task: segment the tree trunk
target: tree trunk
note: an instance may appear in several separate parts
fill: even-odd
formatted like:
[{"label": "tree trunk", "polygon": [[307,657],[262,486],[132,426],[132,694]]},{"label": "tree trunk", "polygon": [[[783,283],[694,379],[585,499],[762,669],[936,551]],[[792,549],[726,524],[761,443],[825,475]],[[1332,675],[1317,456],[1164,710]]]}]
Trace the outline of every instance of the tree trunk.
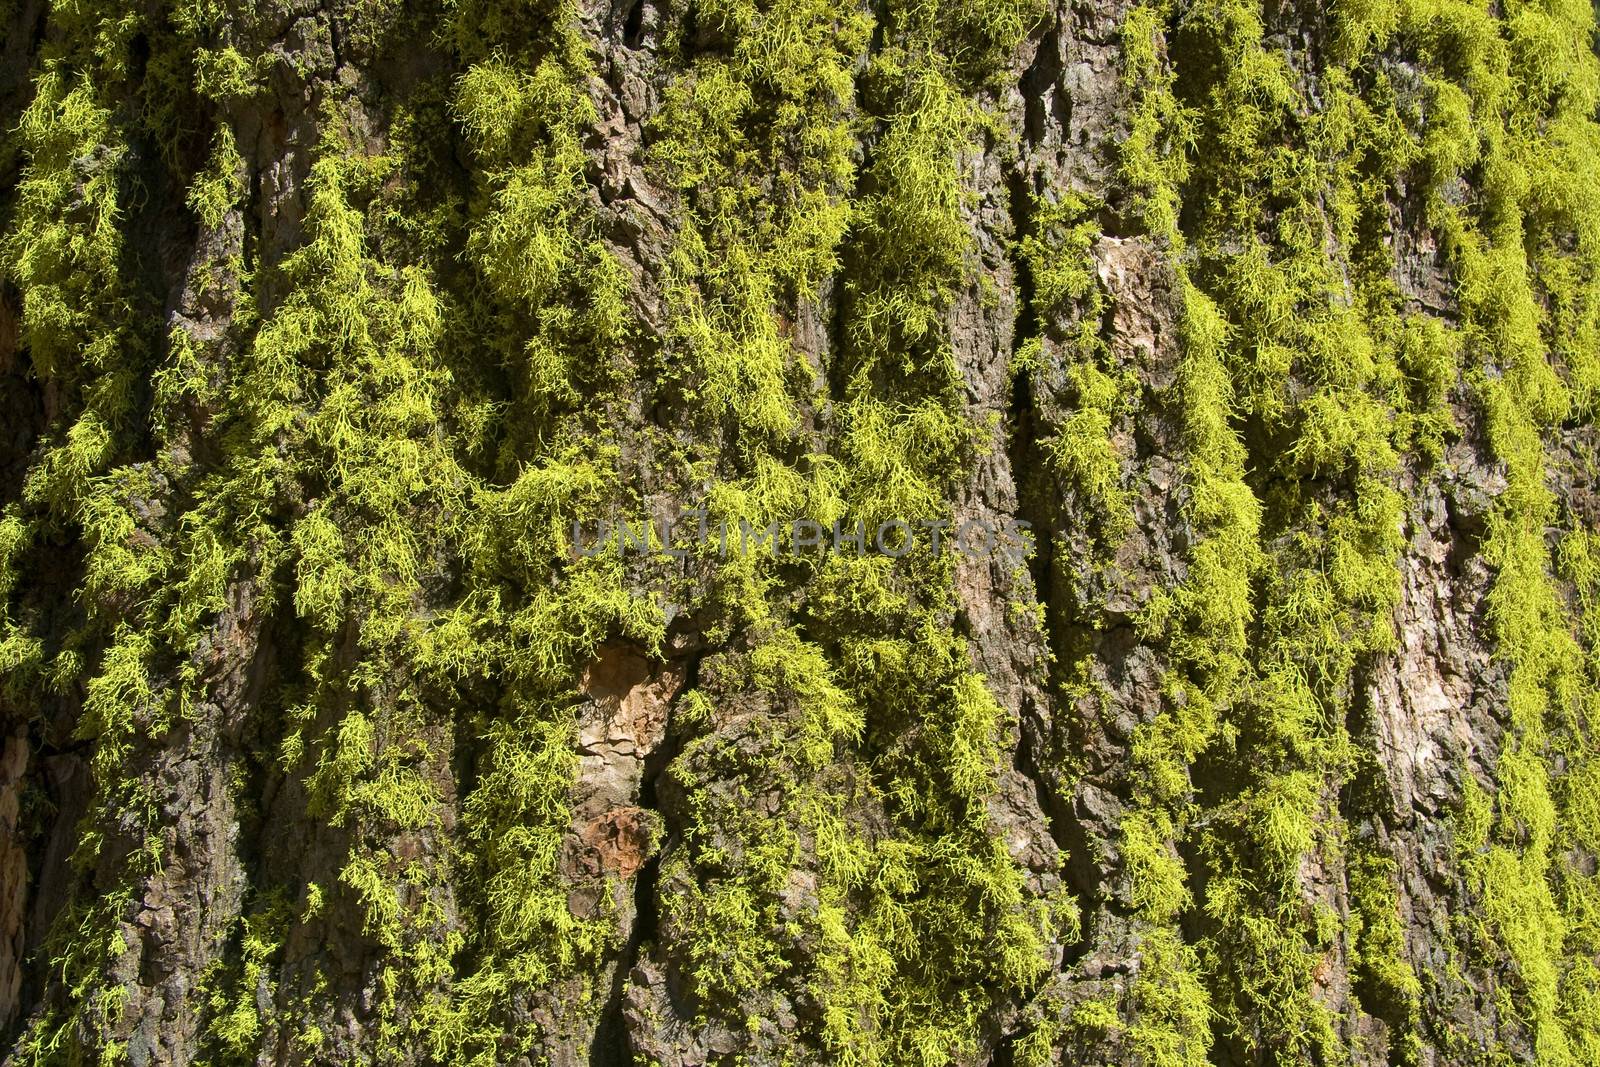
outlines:
[{"label": "tree trunk", "polygon": [[1600,452],[1600,72],[1592,7],[1572,0],[1370,0],[1325,6],[1218,0],[886,0],[865,7],[815,0],[0,0],[0,228],[0,1030],[7,1064],[1064,1064],[1600,1064]]}]

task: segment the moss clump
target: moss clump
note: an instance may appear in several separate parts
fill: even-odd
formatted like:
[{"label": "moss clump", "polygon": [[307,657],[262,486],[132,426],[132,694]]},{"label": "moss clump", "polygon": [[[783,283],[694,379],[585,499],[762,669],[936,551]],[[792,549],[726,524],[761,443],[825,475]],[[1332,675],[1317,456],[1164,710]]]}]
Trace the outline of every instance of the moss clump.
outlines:
[{"label": "moss clump", "polygon": [[[1390,219],[1375,209],[1400,179],[1421,171],[1438,177],[1482,158],[1472,135],[1446,126],[1461,98],[1434,88],[1442,116],[1417,143],[1380,55],[1401,40],[1428,54],[1443,34],[1469,82],[1495,92],[1496,23],[1467,5],[1436,9],[1405,5],[1338,12],[1335,55],[1315,72],[1322,103],[1307,104],[1305,76],[1266,43],[1267,22],[1253,6],[1223,3],[1135,11],[1123,30],[1133,110],[1121,160],[1147,226],[1177,253],[1186,310],[1186,357],[1179,385],[1190,430],[1190,507],[1203,538],[1191,551],[1186,585],[1153,605],[1145,625],[1166,640],[1176,668],[1169,677],[1170,705],[1135,744],[1150,777],[1146,808],[1124,826],[1141,878],[1141,906],[1154,921],[1188,907],[1181,870],[1158,843],[1203,812],[1206,831],[1193,840],[1205,891],[1194,902],[1212,924],[1201,946],[1208,995],[1221,1012],[1224,1038],[1248,1054],[1339,1056],[1341,1042],[1311,984],[1327,939],[1302,901],[1301,857],[1338,848],[1337,814],[1324,784],[1348,775],[1347,682],[1362,658],[1389,649],[1404,501],[1397,484],[1404,454],[1435,460],[1456,431],[1446,400],[1465,341],[1437,320],[1405,311],[1391,277],[1392,253],[1378,241]],[[1536,334],[1507,332],[1542,312],[1507,312],[1501,331],[1526,386],[1512,407],[1539,420],[1560,419],[1566,409]],[[1513,272],[1480,290],[1498,303],[1515,297],[1524,265],[1519,241]],[[1189,770],[1203,760],[1207,779],[1230,784],[1196,808]],[[1513,587],[1546,588],[1541,546]],[[1471,308],[1476,285],[1472,266],[1461,272],[1463,307]],[[1563,642],[1551,608],[1538,608],[1542,631]],[[1487,408],[1491,437],[1501,418]],[[1434,200],[1443,218],[1459,210]],[[1549,953],[1529,945],[1530,962]]]},{"label": "moss clump", "polygon": [[[752,629],[749,653],[720,667],[708,709],[736,699],[769,708],[735,732],[709,713],[677,764],[692,813],[683,849],[662,861],[665,884],[697,887],[666,905],[663,927],[692,933],[670,951],[688,955],[700,1010],[764,1042],[774,1039],[760,1021],[776,1008],[752,990],[777,990],[808,1008],[801,1027],[846,1063],[952,1062],[972,1053],[981,1020],[1003,996],[1030,989],[1044,977],[1043,945],[1058,917],[1025,895],[1020,872],[989,828],[983,802],[996,789],[1000,711],[948,628],[952,579],[947,558],[920,557],[890,571],[886,560],[833,555],[790,568],[764,558],[723,562],[701,602]],[[980,113],[963,90],[964,72],[943,60],[951,29],[920,9],[886,11],[880,31],[891,44],[872,59],[859,98],[852,68],[873,24],[866,18],[801,2],[762,9],[736,5],[696,11],[697,25],[714,27],[718,42],[669,87],[649,151],[662,183],[680,192],[690,225],[676,236],[665,353],[683,357],[666,395],[696,409],[684,419],[726,446],[716,456],[685,455],[685,466],[710,478],[711,522],[746,517],[759,524],[800,514],[865,522],[943,516],[980,430],[961,410],[947,318],[969,270],[960,155],[980,130]],[[822,313],[839,315],[847,347],[822,379],[795,342],[793,322]],[[797,917],[785,908],[796,867],[815,880],[816,909]],[[777,812],[755,819],[763,799],[741,793],[743,782],[776,782]],[[877,134],[872,162],[858,175],[849,149],[864,128]],[[880,833],[863,834],[859,812],[888,820]],[[777,173],[755,181],[749,163],[772,160]],[[784,602],[803,590],[797,616]]]}]

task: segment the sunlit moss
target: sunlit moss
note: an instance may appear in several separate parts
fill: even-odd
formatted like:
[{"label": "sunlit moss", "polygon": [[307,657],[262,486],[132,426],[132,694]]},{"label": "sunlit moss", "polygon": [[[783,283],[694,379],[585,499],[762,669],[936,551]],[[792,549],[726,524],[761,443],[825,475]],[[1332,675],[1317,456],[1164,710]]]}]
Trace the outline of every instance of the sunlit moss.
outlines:
[{"label": "sunlit moss", "polygon": [[[492,1063],[531,1054],[545,1034],[528,990],[588,998],[621,949],[616,914],[575,915],[558,857],[571,822],[576,681],[599,644],[619,637],[661,654],[671,611],[701,619],[727,658],[672,710],[688,824],[658,877],[688,890],[661,903],[699,1013],[758,1039],[765,993],[780,986],[811,998],[805,1036],[846,1064],[960,1063],[1007,1005],[1026,1004],[1017,1060],[1044,1063],[1066,1032],[1114,1034],[1148,1064],[1195,1065],[1219,1055],[1337,1063],[1354,1053],[1316,978],[1344,938],[1362,1010],[1385,1013],[1395,1061],[1418,1060],[1428,976],[1406,966],[1391,862],[1350,838],[1339,796],[1356,763],[1349,729],[1363,667],[1391,649],[1410,485],[1436,474],[1467,420],[1479,422],[1508,483],[1489,513],[1482,555],[1495,572],[1485,618],[1511,681],[1491,791],[1468,790],[1456,831],[1471,951],[1545,1063],[1594,1059],[1600,893],[1580,857],[1596,848],[1600,782],[1584,725],[1596,711],[1595,546],[1549,484],[1549,438],[1591,418],[1600,384],[1600,211],[1591,8],[1577,3],[1357,0],[1330,7],[1329,51],[1308,75],[1274,28],[1283,14],[1237,0],[1136,6],[1120,25],[1125,103],[1111,157],[1126,203],[1050,188],[1012,212],[1027,221],[1012,252],[1032,291],[1011,374],[1060,391],[1038,441],[1050,485],[1083,506],[1100,566],[1125,543],[1137,499],[1112,436],[1129,413],[1153,404],[1180,429],[1181,576],[1136,621],[1169,669],[1132,744],[1135,807],[1118,826],[1141,967],[1128,997],[1051,1015],[1048,947],[1077,928],[1070,898],[1036,899],[988,819],[1012,726],[951,624],[959,603],[948,559],[729,559],[696,591],[610,558],[575,559],[567,530],[653,493],[702,493],[714,520],[947,518],[993,428],[969,415],[951,320],[982,289],[970,161],[1001,142],[995,88],[1046,11],[1035,1],[841,7],[803,0],[658,5],[661,95],[636,161],[648,190],[598,188],[599,71],[577,8],[565,2],[462,0],[429,29],[448,69],[372,127],[340,88],[319,103],[300,244],[246,270],[244,244],[203,267],[200,288],[234,302],[226,337],[163,318],[164,293],[142,292],[137,212],[154,185],[178,191],[199,233],[255,225],[234,108],[259,100],[282,71],[226,34],[223,8],[58,5],[15,141],[23,165],[0,248],[30,369],[60,404],[0,525],[0,664],[9,696],[80,693],[97,790],[77,862],[111,866],[98,898],[71,901],[49,950],[66,996],[27,1031],[29,1059],[115,1062],[123,1055],[120,909],[166,862],[161,799],[125,765],[204,711],[214,623],[233,603],[297,635],[248,728],[341,858],[296,919],[263,894],[192,1005],[219,1059],[249,1061],[297,1025],[307,1055],[334,1041],[316,1022],[340,994],[323,979],[279,1017],[265,1010],[287,924],[348,914],[373,953],[374,1060],[402,1058],[422,1040],[440,1061]],[[1170,268],[1181,307],[1176,385],[1158,397],[1112,363],[1093,249],[1111,221]],[[1389,205],[1403,184],[1420,203],[1458,289],[1454,321],[1409,305],[1394,278]],[[65,636],[28,598],[28,568],[63,540],[81,553],[80,622]],[[667,205],[667,253],[640,279],[606,227],[641,193]],[[1350,928],[1304,899],[1307,858],[1343,856]],[[384,2],[352,14],[340,45],[372,51],[416,15]],[[759,705],[746,748],[727,737],[723,697]],[[794,870],[814,880],[815,906],[780,930]],[[757,769],[780,797],[761,815],[747,787]],[[428,864],[396,857],[407,834],[427,840]],[[459,813],[441,787],[467,763]]]}]

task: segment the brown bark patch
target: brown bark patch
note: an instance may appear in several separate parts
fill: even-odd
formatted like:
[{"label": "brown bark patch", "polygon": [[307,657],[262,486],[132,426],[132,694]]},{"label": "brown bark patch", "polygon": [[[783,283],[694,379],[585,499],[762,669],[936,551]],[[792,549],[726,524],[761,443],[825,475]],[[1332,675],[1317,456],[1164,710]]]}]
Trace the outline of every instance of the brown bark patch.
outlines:
[{"label": "brown bark patch", "polygon": [[648,817],[638,806],[613,809],[588,822],[579,833],[583,851],[579,865],[590,875],[613,874],[623,878],[631,877],[643,866],[650,852],[652,834]]},{"label": "brown bark patch", "polygon": [[602,646],[595,660],[585,669],[580,686],[593,703],[580,717],[580,746],[590,752],[606,751],[646,756],[664,739],[669,705],[684,683],[684,669],[676,664],[657,665],[628,646],[615,644]]}]

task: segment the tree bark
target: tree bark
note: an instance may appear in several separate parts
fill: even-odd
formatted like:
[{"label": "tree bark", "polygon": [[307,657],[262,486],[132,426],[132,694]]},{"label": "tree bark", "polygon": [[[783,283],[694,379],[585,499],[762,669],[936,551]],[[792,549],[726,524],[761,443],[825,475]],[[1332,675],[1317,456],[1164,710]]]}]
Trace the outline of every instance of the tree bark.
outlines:
[{"label": "tree bark", "polygon": [[6,1063],[939,1064],[1590,1064],[1600,1062],[1600,553],[1593,412],[1600,395],[1600,66],[1589,5],[1380,0],[1331,7],[1224,0],[834,4],[823,0],[100,0],[0,0],[0,427],[0,1032]]}]

